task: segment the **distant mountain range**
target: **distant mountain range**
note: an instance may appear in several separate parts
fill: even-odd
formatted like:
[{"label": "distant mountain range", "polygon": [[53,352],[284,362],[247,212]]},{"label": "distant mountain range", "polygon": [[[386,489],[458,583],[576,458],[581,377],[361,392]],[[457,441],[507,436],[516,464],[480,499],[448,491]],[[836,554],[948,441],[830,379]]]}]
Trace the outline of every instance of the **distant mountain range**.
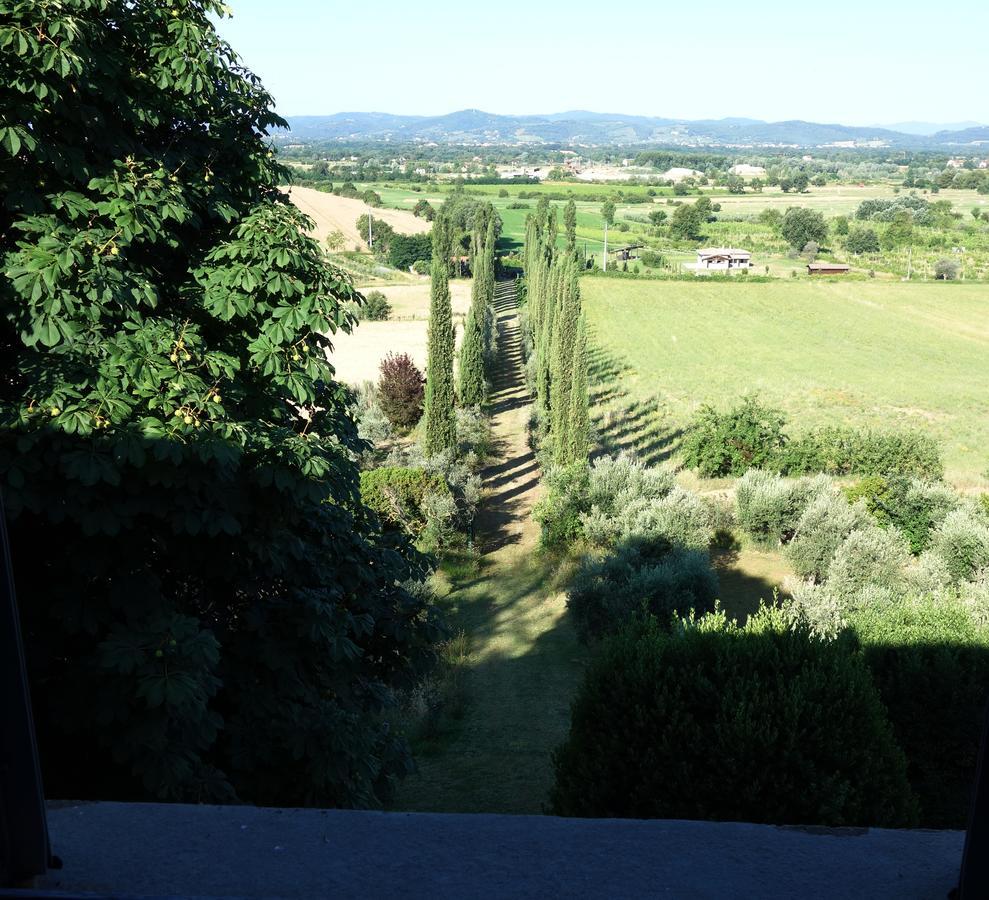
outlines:
[{"label": "distant mountain range", "polygon": [[702,147],[759,147],[782,146],[815,147],[833,145],[943,149],[961,151],[967,144],[975,151],[980,143],[989,144],[989,126],[965,122],[960,130],[931,123],[900,123],[898,127],[867,127],[797,121],[769,122],[746,118],[689,121],[677,119],[592,112],[577,110],[545,115],[501,115],[470,109],[439,116],[416,116],[369,112],[346,112],[323,116],[297,116],[288,118],[291,134],[280,134],[280,141],[311,140],[454,143],[459,144],[547,144],[580,145],[650,144]]},{"label": "distant mountain range", "polygon": [[980,123],[971,120],[959,122],[949,123],[937,123],[917,121],[898,122],[877,126],[890,130],[912,135],[929,136],[942,132],[951,132],[980,127]]}]

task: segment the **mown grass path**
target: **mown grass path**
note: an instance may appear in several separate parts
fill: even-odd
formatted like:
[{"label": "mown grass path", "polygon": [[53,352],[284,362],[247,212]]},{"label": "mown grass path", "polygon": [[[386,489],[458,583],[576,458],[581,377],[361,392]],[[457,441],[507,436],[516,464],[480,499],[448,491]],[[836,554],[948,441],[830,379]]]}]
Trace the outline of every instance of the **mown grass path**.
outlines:
[{"label": "mown grass path", "polygon": [[463,629],[470,639],[471,654],[464,685],[466,702],[462,716],[419,761],[419,771],[403,784],[392,807],[403,811],[540,813],[552,782],[551,750],[562,740],[569,725],[569,706],[586,656],[566,618],[564,596],[551,586],[551,569],[537,552],[538,527],[530,515],[539,493],[539,469],[526,437],[532,401],[526,389],[514,282],[502,281],[496,286],[495,305],[498,321],[500,366],[494,381],[490,407],[494,446],[493,460],[484,473],[485,493],[478,519],[477,540],[482,556],[478,571],[454,582],[443,600],[455,629]]}]

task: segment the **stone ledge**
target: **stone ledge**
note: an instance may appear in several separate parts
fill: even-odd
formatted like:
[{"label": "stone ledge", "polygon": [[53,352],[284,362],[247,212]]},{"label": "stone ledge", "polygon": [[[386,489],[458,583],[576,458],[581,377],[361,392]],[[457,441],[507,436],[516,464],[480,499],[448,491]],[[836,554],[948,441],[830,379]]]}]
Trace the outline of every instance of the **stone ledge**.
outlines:
[{"label": "stone ledge", "polygon": [[911,830],[794,828],[747,824],[665,820],[579,820],[545,816],[465,815],[98,802],[52,804],[48,814],[52,845],[65,868],[49,873],[42,886],[55,890],[197,897],[292,898],[529,897],[822,898],[944,898],[957,881],[964,838],[964,832]]}]

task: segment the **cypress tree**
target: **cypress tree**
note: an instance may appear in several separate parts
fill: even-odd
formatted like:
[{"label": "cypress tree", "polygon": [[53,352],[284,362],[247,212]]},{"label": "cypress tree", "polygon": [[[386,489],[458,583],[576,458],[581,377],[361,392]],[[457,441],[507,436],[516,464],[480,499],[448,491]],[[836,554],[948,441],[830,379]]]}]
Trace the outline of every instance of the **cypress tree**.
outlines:
[{"label": "cypress tree", "polygon": [[590,427],[589,415],[588,374],[586,321],[582,314],[579,320],[570,369],[571,385],[566,436],[562,442],[560,462],[564,465],[577,462],[582,462],[587,460]]},{"label": "cypress tree", "polygon": [[564,223],[566,239],[566,253],[569,258],[576,258],[576,208],[574,200],[570,199],[566,205],[564,213]]},{"label": "cypress tree", "polygon": [[556,316],[561,287],[560,270],[559,265],[546,270],[541,302],[541,331],[537,347],[537,396],[544,410],[549,410],[551,405],[552,359],[552,350]]},{"label": "cypress tree", "polygon": [[579,289],[575,262],[570,258],[561,268],[558,310],[554,323],[554,330],[551,350],[550,377],[550,391],[551,431],[556,452],[560,452],[567,442],[573,378],[571,367],[581,312]]},{"label": "cypress tree", "polygon": [[549,209],[547,220],[546,244],[547,250],[551,255],[555,250],[558,233],[558,224],[557,207],[553,206]]},{"label": "cypress tree", "polygon": [[483,262],[486,255],[486,248],[478,254],[479,265],[475,273],[472,288],[472,300],[465,327],[463,340],[460,351],[459,386],[460,401],[462,405],[472,406],[481,404],[485,397],[484,363],[485,353],[485,323],[486,289]]},{"label": "cypress tree", "polygon": [[431,272],[431,300],[428,333],[428,359],[427,364],[424,421],[424,449],[428,456],[456,446],[453,368],[455,341],[449,285],[449,239],[445,224],[439,224],[440,233],[434,235],[434,251]]},{"label": "cypress tree", "polygon": [[493,215],[489,220],[485,238],[483,258],[484,262],[483,269],[485,275],[483,305],[483,353],[487,372],[492,371],[497,359],[497,321],[494,306],[494,298],[496,282],[495,273],[495,251],[496,239]]}]

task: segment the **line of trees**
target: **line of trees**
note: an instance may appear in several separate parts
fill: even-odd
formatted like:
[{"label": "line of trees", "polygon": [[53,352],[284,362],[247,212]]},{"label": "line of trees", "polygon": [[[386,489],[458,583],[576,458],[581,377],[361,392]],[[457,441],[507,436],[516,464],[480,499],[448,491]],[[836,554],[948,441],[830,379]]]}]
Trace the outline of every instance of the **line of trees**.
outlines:
[{"label": "line of trees", "polygon": [[445,204],[436,216],[433,226],[433,252],[431,268],[431,300],[429,321],[423,444],[428,455],[456,448],[456,413],[457,392],[461,406],[480,406],[487,397],[489,379],[496,355],[496,328],[493,304],[495,285],[495,250],[499,221],[493,206],[486,204],[490,208],[474,215],[469,244],[473,274],[472,299],[460,352],[459,391],[455,390],[453,367],[455,351],[455,337],[449,281],[452,259],[461,249],[460,231],[462,227]]},{"label": "line of trees", "polygon": [[[548,203],[541,201],[534,215],[528,219],[524,252],[527,294],[526,322],[534,359],[536,393],[539,412],[545,429],[544,446],[554,463],[561,465],[587,461],[589,430],[586,324],[582,312],[577,263],[572,250],[561,252],[557,247],[557,224]],[[565,215],[568,233],[570,216]]]},{"label": "line of trees", "polygon": [[476,406],[484,402],[495,356],[497,337],[493,302],[495,286],[494,246],[496,242],[493,217],[488,223],[474,266],[471,304],[468,315],[460,354],[459,391],[461,405]]}]

